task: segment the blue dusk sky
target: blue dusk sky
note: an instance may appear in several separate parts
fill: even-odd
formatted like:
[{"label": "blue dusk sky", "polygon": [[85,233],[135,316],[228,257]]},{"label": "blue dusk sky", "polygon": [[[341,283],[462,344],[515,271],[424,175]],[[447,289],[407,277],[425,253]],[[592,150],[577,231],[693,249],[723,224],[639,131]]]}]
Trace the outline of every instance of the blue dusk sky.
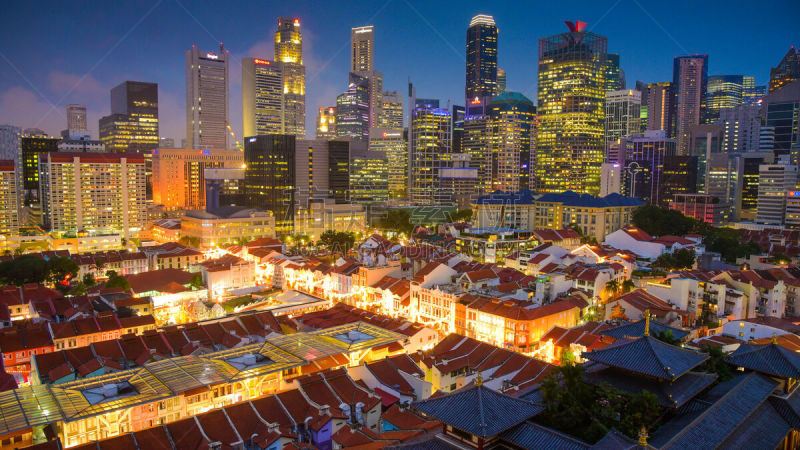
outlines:
[{"label": "blue dusk sky", "polygon": [[350,27],[373,24],[376,31],[376,69],[384,73],[384,89],[405,92],[409,77],[416,87],[418,96],[463,104],[466,29],[473,14],[492,14],[499,28],[499,66],[507,71],[507,89],[520,92],[536,101],[538,38],[566,31],[565,20],[588,22],[588,30],[608,37],[608,51],[619,53],[629,88],[638,80],[649,82],[672,80],[672,57],[690,53],[709,54],[709,74],[755,75],[757,84],[766,84],[770,68],[779,62],[791,45],[800,45],[800,1],[794,0],[743,1],[739,0],[678,0],[654,2],[642,0],[585,1],[536,1],[457,2],[400,0],[376,1],[257,1],[144,0],[133,2],[83,1],[11,1],[4,4],[0,32],[0,122],[25,127],[38,127],[53,135],[66,127],[65,104],[82,103],[88,106],[90,132],[97,138],[97,120],[110,112],[109,90],[122,81],[135,80],[159,83],[161,136],[176,138],[176,145],[185,135],[185,82],[184,51],[194,44],[202,49],[215,50],[221,40],[230,52],[230,121],[241,139],[241,57],[273,58],[273,38],[278,16],[300,18],[307,77],[306,98],[307,134],[312,137],[317,108],[335,104],[335,97],[346,88],[349,59]]}]

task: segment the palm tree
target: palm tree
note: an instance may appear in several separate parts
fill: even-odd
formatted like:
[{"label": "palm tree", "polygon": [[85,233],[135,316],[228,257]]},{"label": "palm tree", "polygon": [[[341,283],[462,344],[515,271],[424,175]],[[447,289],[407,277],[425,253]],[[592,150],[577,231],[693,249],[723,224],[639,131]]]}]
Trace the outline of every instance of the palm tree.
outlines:
[{"label": "palm tree", "polygon": [[623,293],[627,293],[635,289],[636,287],[635,283],[632,280],[628,279],[623,282],[621,286],[622,286],[622,289]]},{"label": "palm tree", "polygon": [[620,285],[618,280],[616,279],[612,279],[606,283],[604,288],[606,292],[610,293],[610,296],[614,296],[618,291],[620,289]]}]

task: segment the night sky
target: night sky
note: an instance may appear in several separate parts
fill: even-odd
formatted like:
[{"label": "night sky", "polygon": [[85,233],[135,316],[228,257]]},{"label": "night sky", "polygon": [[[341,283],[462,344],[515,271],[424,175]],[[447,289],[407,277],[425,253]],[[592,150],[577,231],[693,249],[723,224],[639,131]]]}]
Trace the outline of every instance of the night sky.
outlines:
[{"label": "night sky", "polygon": [[766,84],[770,68],[778,63],[791,45],[800,45],[800,1],[676,0],[655,2],[642,0],[597,1],[453,2],[423,1],[215,1],[165,0],[161,1],[111,2],[12,1],[4,4],[0,32],[0,123],[41,128],[54,136],[66,127],[65,104],[80,103],[88,105],[90,133],[97,139],[97,120],[110,112],[109,89],[126,79],[159,83],[161,136],[174,137],[178,146],[185,133],[185,84],[184,51],[194,43],[206,50],[215,50],[221,40],[230,51],[230,121],[241,139],[241,57],[273,58],[273,36],[278,16],[300,17],[307,77],[307,134],[313,137],[317,107],[335,104],[335,97],[347,87],[350,27],[372,24],[376,27],[376,69],[384,73],[384,89],[405,92],[409,76],[417,88],[418,96],[463,104],[465,36],[470,18],[477,13],[492,14],[499,28],[499,66],[507,71],[509,90],[518,91],[535,100],[538,38],[566,31],[563,20],[587,21],[589,30],[608,37],[609,51],[620,53],[629,88],[638,80],[649,82],[672,80],[672,57],[688,53],[709,54],[709,74],[733,74],[754,75],[758,84]]}]

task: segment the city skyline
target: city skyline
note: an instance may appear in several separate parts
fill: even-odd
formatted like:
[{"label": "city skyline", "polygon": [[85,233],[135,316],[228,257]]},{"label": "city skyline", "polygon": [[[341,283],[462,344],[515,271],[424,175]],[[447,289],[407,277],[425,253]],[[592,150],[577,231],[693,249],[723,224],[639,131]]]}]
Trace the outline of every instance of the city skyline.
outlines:
[{"label": "city skyline", "polygon": [[[122,6],[124,13],[114,13],[102,6],[84,8],[97,26],[79,32],[62,30],[63,16],[73,13],[58,6],[42,12],[17,4],[6,15],[17,18],[0,33],[10,45],[0,56],[0,121],[25,128],[38,127],[55,136],[66,127],[66,104],[87,104],[89,132],[96,138],[98,118],[108,114],[109,89],[127,80],[159,83],[161,136],[173,138],[177,144],[185,133],[183,52],[192,45],[214,49],[222,40],[230,50],[230,121],[238,137],[242,138],[241,95],[241,60],[245,57],[274,58],[272,36],[278,16],[297,17],[303,23],[304,57],[307,66],[306,135],[313,138],[317,108],[335,104],[336,96],[346,89],[350,57],[350,27],[375,25],[375,66],[384,73],[383,89],[403,91],[409,77],[422,97],[438,99],[460,105],[463,99],[464,32],[474,14],[492,14],[499,29],[498,65],[508,72],[508,90],[517,91],[536,101],[536,43],[539,38],[564,31],[563,19],[588,22],[590,30],[608,37],[608,52],[619,53],[629,87],[639,80],[649,83],[671,80],[673,57],[689,53],[709,54],[709,75],[738,74],[755,77],[756,84],[767,84],[769,71],[797,39],[790,1],[765,5],[764,17],[773,17],[768,24],[753,23],[734,32],[730,25],[747,16],[746,9],[728,6],[697,27],[668,13],[690,9],[688,4],[670,5],[670,10],[639,6],[634,2],[620,2],[574,8],[540,5],[530,14],[524,13],[535,6],[465,4],[457,9],[444,6],[394,2],[364,8],[332,7],[320,15],[309,2],[286,8],[248,5],[244,19],[237,17],[245,5],[220,12],[197,4],[161,2],[148,6]],[[54,43],[16,25],[30,24],[33,18],[54,33],[71,37]],[[178,28],[158,39],[153,36],[165,27]],[[407,52],[407,48],[425,48],[425,52]],[[49,70],[41,70],[42,61],[49,61]],[[71,48],[85,49],[76,54]]]}]

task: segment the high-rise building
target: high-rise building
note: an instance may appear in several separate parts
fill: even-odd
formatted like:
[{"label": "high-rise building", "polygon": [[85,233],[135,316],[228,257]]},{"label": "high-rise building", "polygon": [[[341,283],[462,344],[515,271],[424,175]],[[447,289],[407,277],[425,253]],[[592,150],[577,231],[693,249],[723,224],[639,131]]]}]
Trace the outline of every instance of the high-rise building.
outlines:
[{"label": "high-rise building", "polygon": [[439,169],[439,189],[437,193],[437,204],[455,206],[459,208],[468,208],[472,202],[476,200],[476,185],[478,181],[476,169],[469,167],[469,161],[470,155],[465,153],[453,153],[447,167],[443,167]]},{"label": "high-rise building", "polygon": [[404,129],[404,100],[400,92],[394,91],[384,91],[382,95],[382,106],[380,112],[378,127],[382,128],[399,129]]},{"label": "high-rise building", "polygon": [[507,88],[507,78],[506,71],[501,68],[497,68],[497,96],[505,92]]},{"label": "high-rise building", "polygon": [[403,129],[393,128],[373,128],[370,132],[369,150],[375,152],[380,152],[385,155],[388,165],[388,186],[390,198],[395,199],[406,198],[408,193],[408,143],[404,137]]},{"label": "high-rise building", "polygon": [[652,83],[647,85],[647,130],[663,130],[670,136],[672,132],[672,107],[674,100],[674,92],[672,82],[661,82],[659,83]]},{"label": "high-rise building", "polygon": [[476,98],[481,99],[497,95],[498,29],[492,16],[480,14],[473,17],[467,30],[466,47],[466,79],[465,98],[470,101]]},{"label": "high-rise building", "polygon": [[800,105],[800,78],[770,92],[762,101],[762,112],[765,126],[771,129],[773,133],[773,143],[772,148],[776,155],[792,155],[796,164],[800,150]]},{"label": "high-rise building", "polygon": [[300,31],[300,21],[296,18],[279,18],[277,30],[274,37],[275,43],[274,48],[275,60],[282,63],[283,69],[284,117],[286,134],[292,134],[298,136],[305,136],[305,67],[303,62],[302,41],[302,35]]},{"label": "high-rise building", "polygon": [[771,225],[783,225],[786,212],[787,192],[795,190],[798,179],[798,166],[790,163],[788,157],[784,156],[773,164],[763,164],[759,166],[759,184],[757,208],[756,223]]},{"label": "high-rise building", "polygon": [[271,211],[275,218],[277,234],[291,234],[294,226],[294,216],[296,181],[295,163],[296,139],[295,135],[264,135],[245,138],[244,147],[245,179],[244,179],[246,206]]},{"label": "high-rise building", "polygon": [[337,97],[336,116],[336,131],[337,137],[346,137],[354,139],[367,141],[369,135],[370,123],[369,119],[370,113],[369,79],[363,76],[351,72],[349,75],[349,85],[347,90]]},{"label": "high-rise building", "polygon": [[414,109],[411,113],[409,131],[409,200],[416,205],[435,205],[439,199],[439,170],[443,167],[447,167],[451,150],[451,121],[450,112],[444,109],[421,106]]},{"label": "high-rise building", "polygon": [[771,164],[775,158],[772,152],[750,152],[731,156],[733,159],[733,171],[736,177],[735,184],[735,189],[732,196],[733,202],[734,216],[735,220],[746,220],[751,221],[755,220],[757,212],[760,172],[760,166],[764,164]]},{"label": "high-rise building", "polygon": [[19,234],[19,203],[20,195],[18,191],[17,178],[15,171],[14,160],[2,159],[0,162],[0,213],[0,249],[5,249],[8,245],[8,239]]},{"label": "high-rise building", "polygon": [[334,200],[336,204],[342,204],[347,202],[349,197],[350,179],[350,155],[358,150],[362,152],[366,150],[366,142],[358,142],[352,143],[346,140],[329,141],[328,150],[328,174],[329,194]]},{"label": "high-rise building", "polygon": [[308,139],[296,139],[295,154],[295,204],[303,208],[307,208],[310,200],[328,198],[330,194],[329,153],[331,140],[324,139],[306,140]]},{"label": "high-rise building", "polygon": [[207,149],[199,151],[195,149],[176,149],[160,148],[154,152],[152,160],[153,186],[153,203],[162,205],[167,209],[200,210],[206,208],[205,175],[205,170],[215,168],[243,168],[243,158],[241,152],[232,152],[225,149]]},{"label": "high-rise building", "polygon": [[382,151],[366,150],[368,151],[355,151],[350,155],[349,174],[349,201],[355,203],[369,203],[386,202],[390,199],[389,178],[389,164],[388,155]]},{"label": "high-rise building", "polygon": [[356,27],[351,29],[351,66],[350,71],[368,79],[369,101],[369,126],[372,127],[380,126],[380,113],[383,101],[382,100],[383,91],[382,88],[382,74],[375,70],[374,59],[374,50],[375,46],[374,37],[374,26],[366,26]]},{"label": "high-rise building", "polygon": [[159,141],[159,148],[175,148],[175,143],[174,138],[165,137],[161,137]]},{"label": "high-rise building", "polygon": [[626,86],[624,74],[620,66],[620,56],[616,53],[607,53],[607,63],[605,68],[606,80],[606,92],[612,91],[623,90],[627,87]]},{"label": "high-rise building", "polygon": [[[0,160],[10,160],[14,162],[16,181],[16,188],[18,195],[22,196],[22,189],[19,188],[23,185],[23,171],[18,169],[23,166],[23,158],[21,144],[22,128],[11,125],[0,125]],[[17,204],[22,205],[24,199],[20,198]]]},{"label": "high-rise building", "polygon": [[674,130],[671,135],[678,140],[678,148],[679,154],[689,154],[689,135],[691,126],[701,124],[701,115],[702,105],[705,98],[707,83],[708,55],[689,55],[675,57],[673,75],[674,101],[672,105],[672,126]]},{"label": "high-rise building", "polygon": [[45,227],[55,232],[73,234],[79,231],[95,234],[120,234],[127,238],[137,236],[146,223],[145,172],[145,160],[143,155],[131,153],[83,153],[51,152],[41,155],[39,169],[40,195],[43,223]]},{"label": "high-rise building", "polygon": [[612,91],[607,91],[605,97],[605,136],[606,148],[612,142],[622,137],[638,133],[641,127],[641,121],[640,117],[641,111],[641,92],[634,90],[616,90]]},{"label": "high-rise building", "polygon": [[60,140],[56,138],[46,137],[37,137],[24,135],[21,137],[22,165],[22,176],[23,184],[16,189],[24,189],[26,197],[33,197],[38,198],[39,194],[39,162],[40,156],[46,153],[59,151]]},{"label": "high-rise building", "polygon": [[187,144],[189,148],[201,149],[205,148],[228,149],[228,130],[229,110],[228,101],[229,53],[220,42],[219,53],[202,51],[195,45],[185,53],[186,83],[186,134]]},{"label": "high-rise building", "polygon": [[657,195],[660,206],[669,207],[673,202],[675,196],[681,194],[691,194],[696,193],[697,180],[698,160],[697,156],[692,156],[674,155],[664,156],[660,185],[661,192]]},{"label": "high-rise building", "polygon": [[336,138],[336,113],[337,109],[334,105],[329,107],[319,107],[316,123],[316,139],[322,139],[327,140]]},{"label": "high-rise building", "polygon": [[[722,148],[724,129],[723,125],[719,124],[701,124],[691,126],[689,133],[689,155],[698,157],[698,182],[697,193],[709,193],[708,189],[712,180],[710,176],[711,167],[710,164],[715,155],[722,153]],[[717,161],[722,161],[722,159],[717,159]]]},{"label": "high-rise building", "polygon": [[256,58],[242,58],[242,108],[243,136],[252,136],[270,134],[287,134],[287,126],[290,121],[285,115],[284,104],[284,93],[283,64],[279,62]]},{"label": "high-rise building", "polygon": [[88,136],[87,113],[86,105],[76,104],[71,104],[66,106],[67,116],[67,136],[72,139]]},{"label": "high-rise building", "polygon": [[739,106],[744,102],[745,82],[745,77],[741,75],[717,75],[708,77],[706,97],[705,100],[705,123],[710,123],[719,118],[721,109],[732,108]]},{"label": "high-rise building", "polygon": [[744,104],[755,104],[762,98],[767,95],[767,85],[755,85],[755,77],[751,76],[743,76],[743,91],[742,98]]},{"label": "high-rise building", "polygon": [[649,90],[647,84],[641,81],[637,80],[635,84],[635,89],[641,93],[640,118],[640,131],[638,131],[642,133],[648,129],[648,104]]},{"label": "high-rise building", "polygon": [[158,148],[159,142],[158,113],[158,85],[154,83],[131,81],[126,81],[111,89],[111,114],[99,119],[100,139],[107,151],[125,153],[149,153]]},{"label": "high-rise building", "polygon": [[485,184],[490,186],[492,191],[499,190],[509,192],[517,192],[524,189],[529,189],[531,157],[530,152],[532,136],[535,136],[536,108],[531,100],[519,93],[508,91],[490,100],[487,106],[487,139],[489,160],[486,164],[489,169],[489,178]]},{"label": "high-rise building", "polygon": [[776,67],[770,69],[770,73],[769,92],[771,93],[789,83],[800,78],[800,48],[796,48],[792,45],[789,50]]},{"label": "high-rise building", "polygon": [[634,189],[627,189],[627,195],[638,198],[648,203],[657,205],[662,203],[661,193],[663,193],[662,182],[665,158],[676,155],[676,141],[666,137],[665,132],[660,131],[647,131],[643,134],[637,134],[621,139],[628,142],[626,146],[626,167],[622,170],[630,170],[632,161],[639,168],[643,169],[643,173],[647,173],[646,182],[642,183],[636,178],[631,178],[640,184]]},{"label": "high-rise building", "polygon": [[761,129],[760,106],[755,104],[745,104],[732,108],[722,109],[719,114],[719,121],[724,127],[722,151],[726,153],[736,153],[757,152],[760,148],[760,133]]},{"label": "high-rise building", "polygon": [[539,39],[539,68],[535,180],[541,190],[547,192],[560,192],[568,190],[596,195],[599,191],[601,168],[604,157],[604,116],[606,52],[607,41],[605,37],[584,30],[586,25],[582,22],[569,23],[569,32]]},{"label": "high-rise building", "polygon": [[457,105],[453,105],[451,111],[451,131],[452,135],[451,142],[451,149],[452,153],[461,153],[463,149],[464,125],[466,114],[466,110],[464,106]]}]

